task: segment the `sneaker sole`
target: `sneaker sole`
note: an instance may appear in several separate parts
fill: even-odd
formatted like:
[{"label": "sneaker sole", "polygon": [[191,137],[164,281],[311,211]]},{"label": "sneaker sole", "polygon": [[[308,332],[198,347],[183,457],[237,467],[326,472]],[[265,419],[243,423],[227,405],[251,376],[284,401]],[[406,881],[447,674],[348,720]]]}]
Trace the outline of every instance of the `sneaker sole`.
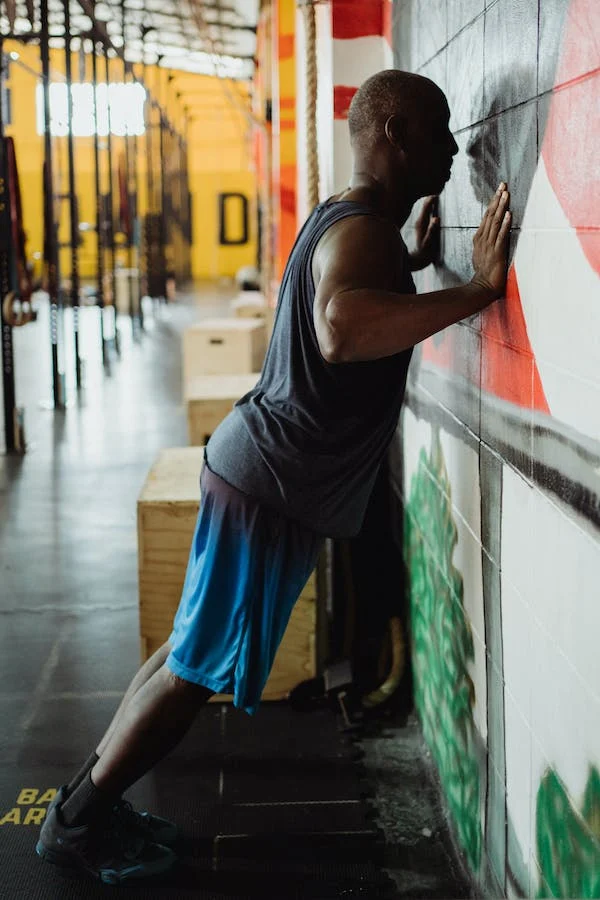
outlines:
[{"label": "sneaker sole", "polygon": [[96,871],[82,864],[80,860],[68,853],[63,853],[52,850],[44,846],[39,840],[36,846],[36,854],[45,861],[55,866],[67,869],[74,869],[85,873],[95,879],[107,884],[119,884],[133,880],[137,880],[161,874],[170,870],[178,858],[173,853],[143,867],[132,867],[131,869],[118,872],[108,869]]}]

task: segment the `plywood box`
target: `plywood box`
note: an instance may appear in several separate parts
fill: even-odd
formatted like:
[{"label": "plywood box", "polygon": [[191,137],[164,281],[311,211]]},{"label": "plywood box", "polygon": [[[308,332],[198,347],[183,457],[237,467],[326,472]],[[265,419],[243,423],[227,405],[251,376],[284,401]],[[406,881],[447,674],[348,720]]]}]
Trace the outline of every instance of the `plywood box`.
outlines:
[{"label": "plywood box", "polygon": [[139,605],[142,658],[146,659],[168,638],[179,602],[199,504],[199,480],[203,457],[203,450],[197,447],[162,450],[148,475],[137,503],[138,541]]},{"label": "plywood box", "polygon": [[[138,524],[139,609],[142,658],[144,661],[168,639],[180,598],[200,499],[199,479],[203,455],[202,448],[190,447],[163,450],[152,467],[139,497],[137,506]],[[294,609],[263,695],[263,700],[282,700],[299,682],[316,676],[317,574],[314,570]]]},{"label": "plywood box", "polygon": [[186,329],[183,335],[183,359],[184,385],[195,375],[208,374],[247,374],[261,370],[266,348],[266,328],[263,319],[245,318],[215,318],[202,321]]},{"label": "plywood box", "polygon": [[218,425],[231,410],[235,402],[255,387],[260,377],[259,373],[234,375],[200,375],[192,377],[185,386],[184,394],[187,406],[189,444],[195,446],[204,445]]},{"label": "plywood box", "polygon": [[134,315],[139,312],[140,300],[140,292],[139,273],[138,269],[133,269],[117,268],[115,272],[116,298],[116,307],[119,314],[129,315],[132,309],[131,305],[131,295],[133,299],[133,311]]},{"label": "plywood box", "polygon": [[243,291],[231,302],[231,309],[234,316],[244,318],[257,318],[262,319],[266,316],[267,307],[264,295],[259,291]]}]

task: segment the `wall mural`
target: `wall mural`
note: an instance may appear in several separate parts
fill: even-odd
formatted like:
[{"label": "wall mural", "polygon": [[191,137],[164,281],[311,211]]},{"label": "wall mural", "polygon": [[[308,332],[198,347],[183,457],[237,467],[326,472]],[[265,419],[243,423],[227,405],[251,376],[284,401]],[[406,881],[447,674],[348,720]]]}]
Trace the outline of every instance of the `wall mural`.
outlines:
[{"label": "wall mural", "polygon": [[556,772],[551,769],[545,775],[540,786],[537,799],[536,831],[539,856],[542,866],[542,884],[537,897],[552,897],[595,898],[600,896],[600,774],[598,769],[592,766],[587,784],[582,811],[576,810],[571,803],[564,786]]},{"label": "wall mural", "polygon": [[409,499],[405,508],[405,555],[409,565],[412,654],[416,703],[426,740],[433,753],[460,842],[472,867],[478,871],[481,862],[480,767],[475,747],[476,735],[473,722],[474,687],[469,672],[469,663],[473,658],[473,642],[469,623],[462,606],[463,580],[452,561],[457,535],[450,498],[451,487],[445,467],[438,431],[434,430],[430,455],[421,449],[418,469],[412,479]]},{"label": "wall mural", "polygon": [[[507,299],[423,343],[414,357],[407,393],[407,413],[392,451],[392,475],[404,506],[405,554],[410,577],[417,705],[441,778],[459,839],[469,862],[484,883],[516,896],[600,897],[599,716],[580,716],[583,739],[561,738],[538,709],[543,692],[557,692],[552,712],[557,724],[569,716],[569,695],[559,678],[537,685],[524,648],[529,647],[532,668],[539,658],[548,668],[567,672],[575,692],[588,692],[600,714],[598,667],[593,662],[585,610],[594,609],[600,551],[600,183],[597,164],[598,115],[600,5],[594,0],[544,0],[538,5],[499,0],[491,5],[436,3],[394,3],[394,64],[430,77],[446,91],[452,114],[451,124],[461,151],[441,202],[443,263],[419,277],[421,292],[469,279],[472,239],[485,204],[502,178],[510,183],[514,221]],[[483,688],[464,703],[474,666],[467,598],[452,559],[457,544],[452,519],[461,512],[451,501],[461,480],[459,448],[449,476],[440,446],[439,434],[478,453],[481,506],[476,539],[481,545]],[[543,551],[534,543],[551,534],[545,565],[557,573],[549,594],[539,596],[527,575],[527,546],[543,560]],[[561,557],[575,560],[578,540],[582,558],[598,560],[561,583]],[[528,645],[519,618],[510,618],[513,593],[532,621]],[[486,732],[473,726],[472,709],[480,705]],[[434,434],[428,447],[419,422],[429,422]],[[530,742],[530,747],[515,744],[520,733]],[[516,514],[512,494],[525,503]],[[514,492],[515,472],[523,487]],[[464,777],[463,793],[453,785]]]}]

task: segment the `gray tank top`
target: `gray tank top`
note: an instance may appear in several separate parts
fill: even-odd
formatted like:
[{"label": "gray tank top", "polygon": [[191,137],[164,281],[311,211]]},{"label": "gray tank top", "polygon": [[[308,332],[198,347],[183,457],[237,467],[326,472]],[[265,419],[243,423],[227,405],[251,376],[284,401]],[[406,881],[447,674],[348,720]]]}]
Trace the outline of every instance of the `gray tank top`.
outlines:
[{"label": "gray tank top", "polygon": [[[273,331],[258,385],[236,403],[234,409],[214,432],[205,450],[209,468],[236,488],[319,533],[336,538],[351,537],[359,531],[377,471],[396,429],[412,350],[374,361],[331,364],[325,361],[320,352],[313,321],[314,285],[311,266],[316,245],[330,226],[348,216],[376,214],[367,207],[352,201],[325,202],[316,207],[300,232],[291,253],[282,280]],[[405,262],[397,289],[398,293],[415,293],[406,247],[398,232],[399,251]]]}]

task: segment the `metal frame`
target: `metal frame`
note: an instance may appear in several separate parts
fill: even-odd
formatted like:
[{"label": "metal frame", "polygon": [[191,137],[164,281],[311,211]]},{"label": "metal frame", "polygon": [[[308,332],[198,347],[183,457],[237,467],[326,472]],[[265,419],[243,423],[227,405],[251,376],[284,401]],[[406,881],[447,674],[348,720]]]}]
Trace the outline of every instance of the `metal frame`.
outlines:
[{"label": "metal frame", "polygon": [[59,288],[59,256],[54,205],[53,154],[51,130],[50,103],[49,91],[50,87],[49,24],[49,0],[40,0],[40,52],[42,68],[42,79],[44,103],[44,227],[45,233],[44,254],[50,309],[50,327],[52,362],[52,378],[53,400],[55,408],[64,408],[65,402],[64,377],[59,368],[59,326],[63,308]]},{"label": "metal frame", "polygon": [[[109,82],[109,59],[112,54],[123,61],[124,80],[141,83],[146,92],[145,114],[149,227],[155,228],[162,296],[166,296],[167,243],[173,235],[173,264],[179,278],[191,275],[191,199],[189,189],[187,130],[191,119],[185,106],[185,133],[177,130],[158,97],[153,97],[145,81],[147,53],[158,53],[158,67],[165,52],[201,52],[214,62],[215,73],[220,75],[219,60],[224,55],[253,62],[255,25],[245,20],[236,6],[196,0],[145,0],[141,9],[125,0],[102,0],[115,13],[108,22],[96,17],[97,0],[40,0],[36,7],[27,4],[31,30],[18,34],[6,27],[8,19],[0,13],[0,59],[4,39],[40,43],[44,115],[44,270],[49,298],[53,404],[57,410],[65,407],[65,376],[61,369],[62,316],[64,311],[59,275],[59,251],[50,106],[50,42],[59,38],[64,41],[68,112],[67,154],[68,164],[71,287],[69,300],[72,307],[77,389],[82,387],[80,351],[80,304],[79,231],[73,126],[72,73],[72,39],[76,33],[92,42],[92,74],[95,122],[94,151],[94,177],[97,196],[96,223],[98,257],[97,299],[100,315],[100,334],[103,363],[108,365],[108,344],[104,331],[106,249],[110,250],[112,265],[115,348],[120,352],[116,319],[116,254],[114,224],[113,146],[109,112],[108,157],[108,201],[111,211],[110,228],[103,234],[100,147],[98,132],[98,54],[104,52],[107,86]],[[14,449],[16,432],[12,327],[2,319],[2,367],[4,390],[4,414],[7,449]],[[131,193],[138,190],[138,139],[125,135],[127,199],[133,224]],[[140,228],[133,227],[127,247],[129,268],[141,265]],[[3,295],[10,289],[11,261],[0,241],[0,290]],[[180,164],[177,173],[165,170],[171,152],[177,155]],[[135,320],[136,300],[130,280],[130,313]],[[138,78],[131,63],[135,59],[143,65],[142,79]],[[136,307],[140,325],[143,329],[143,311],[140,296]],[[0,139],[2,135],[2,100],[0,96]],[[245,39],[252,52],[239,50]],[[4,162],[3,146],[0,150],[0,173]],[[115,39],[114,25],[121,31],[120,40]],[[146,276],[150,270],[146,243]],[[169,208],[174,215],[166,222]],[[237,34],[237,47],[231,43]],[[160,160],[159,172],[154,164]]]},{"label": "metal frame", "polygon": [[76,379],[76,386],[79,391],[82,386],[82,377],[79,335],[80,287],[79,264],[79,232],[78,209],[76,185],[75,159],[73,130],[72,69],[72,42],[70,8],[70,0],[63,0],[64,12],[65,67],[67,90],[67,121],[68,125],[67,142],[69,195],[70,247],[71,275],[70,297],[73,319]]},{"label": "metal frame", "polygon": [[[218,65],[220,55],[247,63],[236,77],[246,80],[252,77],[255,61],[256,23],[248,20],[247,0],[238,0],[237,4],[227,4],[202,0],[145,0],[141,7],[139,1],[131,3],[124,1],[130,34],[121,36],[128,50],[128,61],[141,61],[142,49],[168,57],[182,55],[182,51],[186,51],[181,68],[205,72],[205,66],[189,63],[190,54],[202,53]],[[116,39],[121,17],[120,11],[123,0],[103,0],[103,5],[112,10],[107,22],[96,18],[96,0],[71,0],[71,19],[77,32],[89,31],[91,22],[99,40],[106,44],[119,56],[124,56],[123,48]],[[53,37],[62,37],[61,27],[64,15],[64,0],[48,0],[48,23]],[[25,40],[32,32],[21,35],[13,34],[7,16],[0,14],[0,22],[4,27],[4,36]],[[146,45],[140,35],[143,28],[151,21],[156,39]],[[24,14],[23,3],[19,2],[20,12]]]},{"label": "metal frame", "polygon": [[[114,338],[116,352],[120,357],[121,353],[120,338],[117,323],[116,245],[115,234],[114,183],[114,170],[112,128],[110,102],[107,102],[107,152],[108,174],[108,195],[109,228],[107,236],[108,247],[110,254],[112,278],[111,278]],[[110,59],[107,46],[103,44],[107,90],[110,83]]]},{"label": "metal frame", "polygon": [[[131,273],[139,262],[136,251],[136,227],[131,189],[132,171],[132,162],[137,162],[137,159],[132,159],[130,135],[126,125],[124,144],[125,150],[125,188],[128,225],[130,232],[126,236],[127,264],[128,274],[127,279],[129,298],[129,313],[134,333],[136,320],[139,327],[143,330],[143,318],[141,310],[141,299],[139,295],[135,297],[134,282]],[[126,32],[126,7],[125,0],[121,0],[121,19],[122,33],[125,38]],[[123,83],[128,84],[128,76],[132,73],[123,53]]]},{"label": "metal frame", "polygon": [[[224,5],[219,2],[207,3],[202,0],[164,0],[153,3],[146,1],[142,8],[125,3],[129,25],[140,34],[151,18],[154,31],[161,36],[155,43],[145,44],[146,50],[166,56],[183,51],[204,53],[213,58],[223,56],[247,62],[246,72],[239,74],[243,80],[252,77],[255,59],[254,55],[255,41],[251,39],[257,30],[255,24],[246,21],[235,6]],[[123,47],[113,43],[106,22],[97,20],[95,14],[95,0],[76,0],[83,13],[91,19],[96,28],[99,39],[105,42],[120,56],[124,58]],[[140,63],[144,46],[143,38],[128,38],[122,30],[123,45],[128,47],[131,60],[135,51]],[[111,23],[121,23],[123,0],[102,0],[112,10]],[[248,33],[250,38],[247,52],[240,52],[240,48],[226,39],[234,35]],[[205,10],[217,13],[217,17],[206,18]]]},{"label": "metal frame", "polygon": [[105,305],[104,294],[105,260],[104,256],[105,244],[105,237],[103,233],[103,219],[101,182],[100,143],[98,129],[98,56],[95,37],[92,37],[92,72],[94,131],[93,141],[94,163],[94,183],[96,198],[96,222],[97,256],[96,303],[99,310],[100,335],[102,359],[105,368],[110,367],[109,344],[105,333],[104,312]]},{"label": "metal frame", "polygon": [[7,169],[4,134],[3,94],[2,89],[4,77],[4,63],[3,38],[0,33],[0,310],[4,427],[6,451],[10,453],[19,450],[15,432],[16,399],[12,326],[5,321],[2,307],[5,296],[9,293],[12,263],[12,254]]}]

